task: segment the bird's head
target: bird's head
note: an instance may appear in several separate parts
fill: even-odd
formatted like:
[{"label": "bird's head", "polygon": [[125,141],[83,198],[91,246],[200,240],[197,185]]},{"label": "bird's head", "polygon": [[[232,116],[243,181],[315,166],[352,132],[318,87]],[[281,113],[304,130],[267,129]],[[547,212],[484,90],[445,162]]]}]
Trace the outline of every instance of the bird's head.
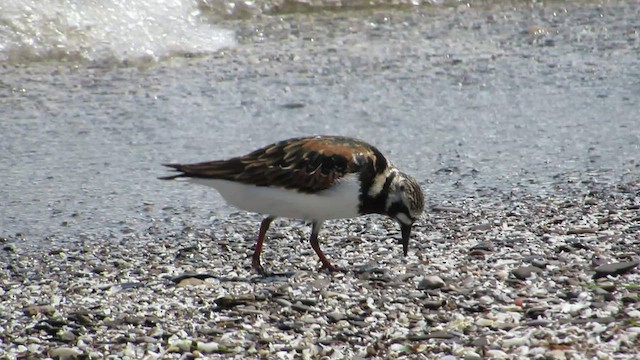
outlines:
[{"label": "bird's head", "polygon": [[390,184],[388,198],[385,206],[387,215],[399,222],[402,234],[403,255],[407,257],[408,249],[408,244],[413,223],[421,216],[424,208],[424,195],[420,186],[414,178],[408,175],[398,171]]}]

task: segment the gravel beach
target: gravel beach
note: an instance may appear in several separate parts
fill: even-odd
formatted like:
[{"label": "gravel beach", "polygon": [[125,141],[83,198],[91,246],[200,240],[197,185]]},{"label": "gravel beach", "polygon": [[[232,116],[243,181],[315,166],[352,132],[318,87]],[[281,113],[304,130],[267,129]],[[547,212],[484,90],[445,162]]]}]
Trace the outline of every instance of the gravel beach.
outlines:
[{"label": "gravel beach", "polygon": [[45,252],[20,250],[18,238],[2,238],[0,282],[0,350],[9,358],[123,358],[138,359],[211,357],[292,359],[297,358],[394,358],[398,357],[440,359],[635,359],[640,345],[640,183],[624,183],[613,187],[568,183],[558,187],[556,196],[538,197],[517,191],[489,197],[477,196],[455,203],[434,204],[416,227],[407,259],[401,256],[398,229],[393,222],[376,216],[328,223],[320,238],[328,257],[347,272],[332,275],[318,272],[317,258],[306,241],[310,227],[298,221],[277,221],[267,242],[263,262],[276,275],[264,278],[251,273],[250,260],[259,218],[242,213],[212,220],[210,228],[191,228],[189,209],[155,208],[147,206],[150,227],[143,233],[128,232],[119,238],[55,247]]},{"label": "gravel beach", "polygon": [[[0,38],[14,39],[14,48],[0,46],[0,137],[0,359],[183,359],[198,358],[325,359],[640,359],[640,129],[638,119],[640,84],[640,8],[635,1],[480,1],[471,3],[407,1],[359,1],[341,9],[337,1],[197,1],[157,2],[109,0],[116,5],[106,17],[102,2],[64,1],[64,11],[54,2],[0,12]],[[369,141],[423,186],[428,207],[414,228],[407,258],[403,257],[398,224],[377,215],[325,223],[319,239],[325,254],[344,273],[324,274],[308,241],[310,226],[298,220],[277,219],[268,234],[261,262],[274,276],[259,277],[249,267],[261,217],[230,209],[212,189],[158,181],[165,171],[160,164],[228,158],[289,137],[321,134],[347,135]],[[126,27],[123,12],[132,17],[136,26]]]}]

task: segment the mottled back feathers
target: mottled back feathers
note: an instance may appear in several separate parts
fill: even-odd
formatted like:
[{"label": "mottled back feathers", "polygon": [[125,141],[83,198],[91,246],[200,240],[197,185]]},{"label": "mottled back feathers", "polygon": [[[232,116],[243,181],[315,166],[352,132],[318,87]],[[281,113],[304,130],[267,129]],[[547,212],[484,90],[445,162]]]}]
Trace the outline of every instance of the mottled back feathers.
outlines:
[{"label": "mottled back feathers", "polygon": [[275,186],[310,193],[328,189],[346,175],[359,172],[373,175],[381,172],[389,165],[383,155],[374,147],[364,142],[347,137],[331,136],[316,136],[288,139],[262,148],[243,156],[227,160],[206,162],[191,164],[165,164],[181,172],[181,174],[166,177],[162,179],[171,179],[179,177],[196,177],[229,180],[259,186]]}]

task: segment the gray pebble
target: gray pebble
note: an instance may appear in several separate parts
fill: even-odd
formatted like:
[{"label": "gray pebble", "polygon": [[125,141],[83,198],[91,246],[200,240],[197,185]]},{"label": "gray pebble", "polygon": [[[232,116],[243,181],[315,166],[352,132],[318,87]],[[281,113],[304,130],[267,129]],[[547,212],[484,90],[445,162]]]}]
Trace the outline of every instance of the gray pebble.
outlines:
[{"label": "gray pebble", "polygon": [[610,276],[620,275],[624,274],[628,272],[639,265],[640,261],[629,261],[625,262],[621,262],[605,264],[599,266],[594,269],[596,273],[594,274],[593,278],[596,279],[603,277]]},{"label": "gray pebble", "polygon": [[420,290],[432,290],[440,288],[444,286],[445,286],[445,282],[439,276],[435,275],[431,275],[429,276],[425,276],[419,283],[417,287]]},{"label": "gray pebble", "polygon": [[534,266],[522,266],[512,270],[512,274],[517,278],[523,280],[533,276],[535,274],[541,274],[542,270],[538,267]]}]

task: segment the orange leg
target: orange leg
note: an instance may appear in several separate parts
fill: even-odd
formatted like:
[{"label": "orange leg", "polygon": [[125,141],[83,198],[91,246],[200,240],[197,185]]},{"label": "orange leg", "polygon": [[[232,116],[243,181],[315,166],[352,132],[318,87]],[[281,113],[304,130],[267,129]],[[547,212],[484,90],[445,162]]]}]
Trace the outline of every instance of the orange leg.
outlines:
[{"label": "orange leg", "polygon": [[266,272],[260,262],[260,257],[266,233],[269,228],[271,223],[275,218],[274,216],[269,216],[263,220],[260,227],[258,241],[255,247],[255,250],[252,259],[252,268],[261,275],[266,275]]},{"label": "orange leg", "polygon": [[330,272],[340,271],[331,264],[324,254],[319,245],[318,239],[318,235],[322,225],[322,221],[314,221],[312,224],[312,231],[310,241],[312,247],[320,259],[323,265],[320,270],[326,269]]}]

